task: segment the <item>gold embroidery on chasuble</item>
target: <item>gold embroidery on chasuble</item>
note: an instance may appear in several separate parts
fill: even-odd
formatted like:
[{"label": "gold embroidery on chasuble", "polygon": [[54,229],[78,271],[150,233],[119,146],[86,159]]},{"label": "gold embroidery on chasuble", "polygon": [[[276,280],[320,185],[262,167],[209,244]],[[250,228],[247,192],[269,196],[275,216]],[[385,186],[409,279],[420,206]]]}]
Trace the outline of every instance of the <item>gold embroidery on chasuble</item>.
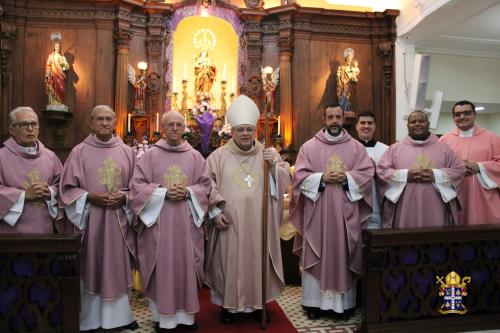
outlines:
[{"label": "gold embroidery on chasuble", "polygon": [[[30,171],[26,176],[26,180],[23,182],[22,186],[25,190],[27,195],[28,194],[30,195],[34,194],[32,187],[34,183],[39,183],[41,182],[46,183],[42,180],[41,176],[41,172],[37,169],[35,168]],[[44,206],[44,203],[42,199],[33,202],[33,205],[38,206]]]},{"label": "gold embroidery on chasuble", "polygon": [[173,165],[169,166],[164,176],[163,175],[164,181],[164,182],[163,186],[168,189],[172,188],[176,183],[185,187],[187,186],[187,176],[183,173],[181,168],[176,164],[171,164]]},{"label": "gold embroidery on chasuble", "polygon": [[418,154],[420,155],[417,155],[412,166],[412,169],[431,169],[435,168],[435,164],[434,163],[427,155],[423,154]]},{"label": "gold embroidery on chasuble", "polygon": [[239,164],[239,168],[235,170],[232,176],[232,179],[237,186],[243,189],[249,189],[257,185],[259,178],[258,174],[254,171],[252,166],[248,162],[244,162]]},{"label": "gold embroidery on chasuble", "polygon": [[336,155],[338,154],[333,154],[329,159],[327,163],[326,170],[326,171],[345,172],[345,166],[341,157],[342,156]]},{"label": "gold embroidery on chasuble", "polygon": [[102,166],[98,169],[98,173],[100,178],[100,184],[105,186],[108,193],[117,192],[121,187],[123,182],[125,171],[124,173],[123,167],[118,167],[117,163],[110,157],[106,157],[102,162]]}]

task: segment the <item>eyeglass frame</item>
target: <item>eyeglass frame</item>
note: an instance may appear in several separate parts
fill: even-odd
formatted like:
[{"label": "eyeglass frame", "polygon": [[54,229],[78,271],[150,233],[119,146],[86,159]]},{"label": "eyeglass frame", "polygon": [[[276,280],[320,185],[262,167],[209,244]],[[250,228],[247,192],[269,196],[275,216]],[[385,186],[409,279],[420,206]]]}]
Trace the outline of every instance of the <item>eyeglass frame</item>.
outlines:
[{"label": "eyeglass frame", "polygon": [[452,112],[453,117],[460,118],[460,116],[464,116],[466,117],[470,116],[475,113],[473,110],[463,110],[465,111],[457,112]]},{"label": "eyeglass frame", "polygon": [[10,125],[10,127],[14,127],[17,126],[21,129],[27,129],[31,126],[32,129],[39,129],[40,125],[39,122],[18,122]]}]

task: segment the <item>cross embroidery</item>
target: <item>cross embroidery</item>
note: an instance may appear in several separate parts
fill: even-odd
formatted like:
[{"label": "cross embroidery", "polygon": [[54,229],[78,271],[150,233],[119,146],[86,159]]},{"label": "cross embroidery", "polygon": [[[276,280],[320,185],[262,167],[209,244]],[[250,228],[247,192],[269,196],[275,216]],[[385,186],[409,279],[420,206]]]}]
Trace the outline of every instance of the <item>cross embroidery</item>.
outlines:
[{"label": "cross embroidery", "polygon": [[247,184],[249,189],[250,187],[251,189],[254,180],[253,179],[251,176],[251,175],[248,174],[244,179],[244,180]]}]

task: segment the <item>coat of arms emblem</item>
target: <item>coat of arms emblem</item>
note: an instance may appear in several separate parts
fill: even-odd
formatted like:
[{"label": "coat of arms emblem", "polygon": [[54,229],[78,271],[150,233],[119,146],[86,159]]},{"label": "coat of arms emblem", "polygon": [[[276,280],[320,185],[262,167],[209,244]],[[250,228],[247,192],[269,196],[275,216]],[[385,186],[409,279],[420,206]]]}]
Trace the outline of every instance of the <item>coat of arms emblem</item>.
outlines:
[{"label": "coat of arms emblem", "polygon": [[464,314],[468,311],[463,302],[465,296],[467,296],[467,289],[466,284],[470,283],[472,277],[466,276],[462,278],[456,272],[452,271],[446,277],[443,283],[443,277],[436,276],[436,283],[441,283],[439,290],[439,296],[443,296],[443,303],[438,311],[442,314],[448,314],[452,313],[457,314]]}]

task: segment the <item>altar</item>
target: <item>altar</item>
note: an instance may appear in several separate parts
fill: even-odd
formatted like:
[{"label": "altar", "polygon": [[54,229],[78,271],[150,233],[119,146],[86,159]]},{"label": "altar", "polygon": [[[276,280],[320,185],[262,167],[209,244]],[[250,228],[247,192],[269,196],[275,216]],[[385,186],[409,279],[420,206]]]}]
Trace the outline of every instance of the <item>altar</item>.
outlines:
[{"label": "altar", "polygon": [[[369,109],[374,111],[379,121],[376,136],[383,141],[392,142],[395,137],[395,90],[393,82],[395,27],[398,11],[369,12],[304,7],[297,1],[265,3],[261,1],[228,2],[221,0],[207,0],[171,2],[130,0],[50,1],[25,2],[6,0],[3,5],[1,44],[2,54],[0,107],[3,115],[17,105],[30,105],[38,112],[42,130],[40,140],[64,160],[71,149],[86,137],[88,129],[85,125],[91,108],[99,104],[111,105],[117,114],[117,134],[133,145],[153,142],[162,136],[160,123],[162,114],[170,110],[179,110],[186,115],[187,130],[185,136],[195,144],[209,144],[206,153],[225,142],[230,131],[225,125],[224,111],[238,94],[245,94],[257,103],[263,116],[269,115],[272,144],[291,156],[322,126],[323,107],[337,98],[351,107],[346,115],[351,121],[357,112]],[[49,56],[67,61],[60,69],[57,98],[49,99],[46,66]],[[8,137],[8,124],[4,120],[0,127],[2,139]],[[263,77],[263,69],[272,67],[268,83]],[[270,85],[272,75],[279,67],[279,80]],[[208,112],[201,127],[196,117]],[[207,123],[210,130],[208,134],[199,132]],[[273,94],[266,92],[272,86]]]}]

